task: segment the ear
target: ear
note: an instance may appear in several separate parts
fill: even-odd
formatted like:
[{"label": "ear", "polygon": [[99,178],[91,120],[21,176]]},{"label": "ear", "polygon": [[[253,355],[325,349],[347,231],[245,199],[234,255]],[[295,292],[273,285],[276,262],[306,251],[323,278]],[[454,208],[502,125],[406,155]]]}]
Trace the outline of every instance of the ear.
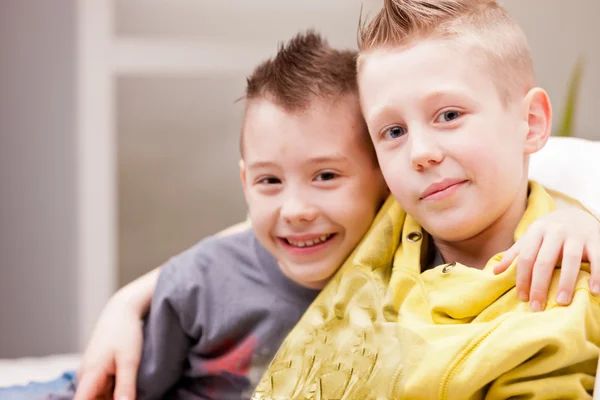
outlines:
[{"label": "ear", "polygon": [[536,87],[530,90],[525,97],[526,116],[528,129],[524,145],[525,154],[532,154],[538,151],[544,147],[551,133],[552,121],[552,112],[551,105],[548,94],[541,88]]},{"label": "ear", "polygon": [[239,159],[240,176],[241,182],[244,195],[247,202],[247,188],[246,175],[246,171],[245,164],[243,159]]}]

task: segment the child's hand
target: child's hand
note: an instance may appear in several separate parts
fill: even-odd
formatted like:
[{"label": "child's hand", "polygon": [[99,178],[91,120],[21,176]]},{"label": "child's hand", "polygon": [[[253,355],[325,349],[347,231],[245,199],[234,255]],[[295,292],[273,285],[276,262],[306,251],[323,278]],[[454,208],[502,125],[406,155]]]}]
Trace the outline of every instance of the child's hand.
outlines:
[{"label": "child's hand", "polygon": [[142,350],[143,336],[140,311],[128,302],[125,298],[115,295],[105,307],[98,321],[84,355],[82,363],[78,372],[78,384],[74,400],[83,400],[101,398],[113,398],[113,383],[116,375],[116,383],[114,387],[114,398],[134,400],[136,392],[136,378]]},{"label": "child's hand", "polygon": [[558,261],[562,257],[561,271],[557,295],[558,304],[567,305],[571,302],[581,262],[589,260],[591,271],[590,288],[593,294],[600,294],[600,224],[593,216],[579,209],[573,208],[565,208],[553,212],[541,218],[532,224],[524,236],[505,252],[501,261],[494,267],[494,273],[498,274],[506,270],[518,254],[516,287],[521,301],[530,301],[530,306],[533,311],[542,311],[545,307],[548,293],[553,273]]}]

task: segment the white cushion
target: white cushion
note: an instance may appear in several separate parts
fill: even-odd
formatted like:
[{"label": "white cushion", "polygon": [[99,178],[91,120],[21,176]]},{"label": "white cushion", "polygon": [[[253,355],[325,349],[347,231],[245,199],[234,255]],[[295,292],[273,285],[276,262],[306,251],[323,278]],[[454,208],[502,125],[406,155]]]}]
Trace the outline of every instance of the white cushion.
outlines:
[{"label": "white cushion", "polygon": [[600,216],[600,141],[593,141],[576,138],[551,137],[545,147],[537,153],[531,156],[529,175],[530,179],[534,180],[549,188],[563,193],[578,200],[596,214]]},{"label": "white cushion", "polygon": [[64,372],[77,370],[81,358],[81,354],[62,354],[50,356],[34,358],[0,359],[0,388],[16,385],[25,385],[31,382],[45,382],[59,378]]}]

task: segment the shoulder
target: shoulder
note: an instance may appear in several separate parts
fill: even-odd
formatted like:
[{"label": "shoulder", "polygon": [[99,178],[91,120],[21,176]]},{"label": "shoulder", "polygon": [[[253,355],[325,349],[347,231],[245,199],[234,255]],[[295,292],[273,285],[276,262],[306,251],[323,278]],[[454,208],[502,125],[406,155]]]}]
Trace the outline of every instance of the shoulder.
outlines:
[{"label": "shoulder", "polygon": [[553,190],[567,194],[595,211],[600,211],[600,203],[598,199],[598,188],[594,183],[600,181],[600,141],[595,141],[577,138],[570,138],[552,137],[543,149],[531,156],[529,170],[530,178]]},{"label": "shoulder", "polygon": [[203,284],[207,282],[216,283],[223,280],[227,280],[237,271],[258,265],[256,253],[256,239],[252,230],[248,228],[242,231],[226,235],[216,235],[205,238],[181,253],[169,259],[161,268],[161,280],[185,286]]}]

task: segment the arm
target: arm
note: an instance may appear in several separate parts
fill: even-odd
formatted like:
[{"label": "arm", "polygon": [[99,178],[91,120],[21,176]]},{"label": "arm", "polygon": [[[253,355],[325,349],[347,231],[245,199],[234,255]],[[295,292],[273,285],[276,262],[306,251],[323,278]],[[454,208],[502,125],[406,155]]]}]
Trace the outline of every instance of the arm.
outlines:
[{"label": "arm", "polygon": [[[148,312],[157,283],[161,268],[157,268],[120,289],[109,301],[103,310],[85,352],[81,366],[78,372],[79,383],[74,400],[83,400],[111,392],[114,377],[116,379],[114,393],[115,398],[123,398],[134,399],[136,391],[136,379],[142,351],[142,328],[141,321]],[[250,225],[248,220],[218,232],[217,236],[223,236],[247,229]]]},{"label": "arm", "polygon": [[[164,267],[160,275],[152,301],[150,312],[144,324],[142,355],[137,377],[137,393],[140,399],[163,399],[181,377],[184,370],[188,354],[192,345],[192,340],[200,339],[203,313],[198,309],[198,305],[205,305],[204,292],[202,285],[202,279],[195,273],[194,268],[189,268],[185,265],[179,266],[182,262],[181,257],[178,261]],[[183,264],[188,264],[193,256],[184,255]]]},{"label": "arm", "polygon": [[142,318],[146,315],[150,306],[153,297],[160,272],[160,268],[156,268],[125,286],[114,295],[122,297],[122,303],[127,304]]},{"label": "arm", "polygon": [[113,378],[116,374],[115,398],[123,398],[134,399],[136,390],[136,379],[142,348],[142,330],[141,319],[147,314],[158,279],[160,268],[156,268],[122,288],[113,295],[102,311],[84,355],[78,374],[78,384],[75,400],[94,398],[111,391]]}]

